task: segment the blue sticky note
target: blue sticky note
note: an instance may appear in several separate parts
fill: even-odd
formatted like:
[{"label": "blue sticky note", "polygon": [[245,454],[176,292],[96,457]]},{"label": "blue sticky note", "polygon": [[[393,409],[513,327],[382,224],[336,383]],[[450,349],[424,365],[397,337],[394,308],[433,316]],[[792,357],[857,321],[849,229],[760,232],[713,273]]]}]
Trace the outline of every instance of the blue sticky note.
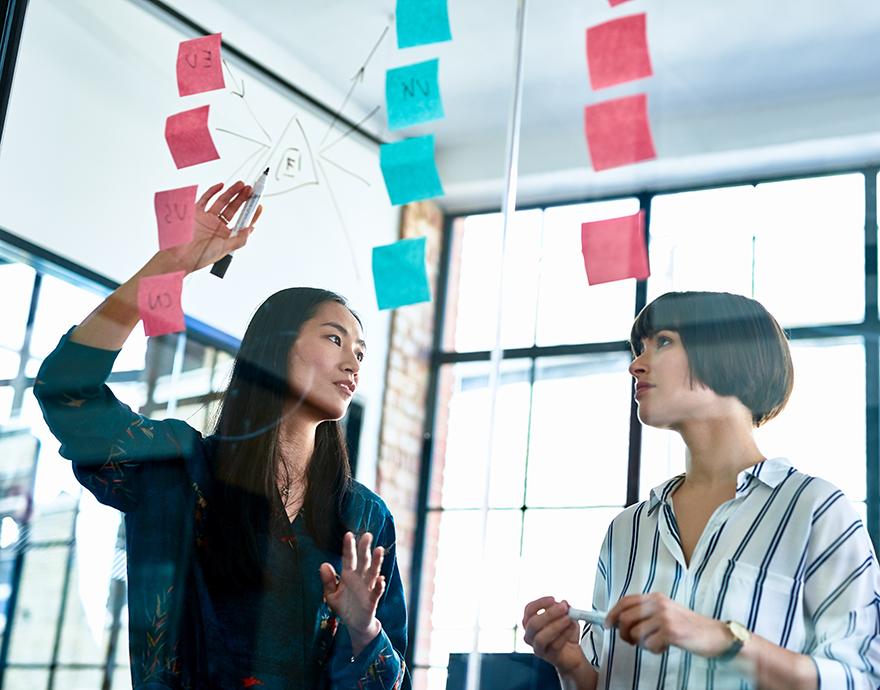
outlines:
[{"label": "blue sticky note", "polygon": [[444,195],[434,159],[434,135],[426,135],[380,146],[380,165],[389,196],[393,205],[399,205]]},{"label": "blue sticky note", "polygon": [[438,70],[439,60],[435,58],[427,61],[388,70],[386,74],[386,99],[389,129],[396,130],[410,126],[444,118],[444,112],[438,82]]},{"label": "blue sticky note", "polygon": [[397,42],[399,49],[451,40],[451,34],[448,15],[447,0],[397,0],[396,13]]},{"label": "blue sticky note", "polygon": [[374,247],[372,254],[372,268],[377,301],[379,310],[398,308],[396,307],[430,301],[431,297],[425,262],[426,238],[418,238],[401,240],[392,244]]}]

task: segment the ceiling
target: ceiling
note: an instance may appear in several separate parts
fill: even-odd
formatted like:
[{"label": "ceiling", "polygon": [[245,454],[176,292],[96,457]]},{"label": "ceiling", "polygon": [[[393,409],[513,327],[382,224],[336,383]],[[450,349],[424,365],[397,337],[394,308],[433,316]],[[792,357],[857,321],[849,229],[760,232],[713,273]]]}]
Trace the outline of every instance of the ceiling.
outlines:
[{"label": "ceiling", "polygon": [[[527,0],[519,192],[520,201],[576,198],[710,181],[842,167],[880,161],[880,45],[880,4],[872,0],[740,0],[736,4],[697,0],[632,0],[611,8],[606,0]],[[398,51],[392,21],[395,0],[263,0],[245,5],[238,0],[172,0],[170,4],[289,79],[334,109],[342,104],[353,78],[387,26],[391,26],[352,92],[345,113],[356,121],[378,106],[383,108],[365,124],[387,141],[399,137],[384,127],[384,73],[387,68],[439,56],[440,83],[446,119],[404,131],[406,135],[436,134],[438,164],[447,194],[442,203],[449,209],[500,206],[508,126],[513,92],[516,0],[448,0],[453,41]],[[646,92],[658,160],[599,173],[592,172],[583,132],[583,107],[592,102],[642,92]],[[654,77],[594,92],[590,90],[585,59],[585,28],[607,20],[645,11]]]}]

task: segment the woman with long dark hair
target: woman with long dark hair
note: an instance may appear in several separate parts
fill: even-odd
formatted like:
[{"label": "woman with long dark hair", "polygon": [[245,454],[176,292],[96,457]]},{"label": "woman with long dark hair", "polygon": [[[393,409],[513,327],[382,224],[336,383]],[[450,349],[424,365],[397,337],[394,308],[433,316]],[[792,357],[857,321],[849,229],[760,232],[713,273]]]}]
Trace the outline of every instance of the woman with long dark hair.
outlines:
[{"label": "woman with long dark hair", "polygon": [[177,271],[192,273],[245,245],[254,225],[232,238],[227,224],[253,191],[239,181],[217,197],[223,185],[211,186],[197,203],[194,237],[190,243],[159,252],[79,325],[66,334],[41,367],[34,389],[45,417],[80,482],[102,502],[124,512],[128,562],[129,637],[133,688],[287,689],[312,688],[398,688],[408,681],[403,658],[406,642],[406,609],[395,556],[395,531],[392,516],[380,498],[352,479],[340,424],[355,391],[366,349],[360,320],[339,295],[314,288],[292,288],[273,294],[258,308],[245,333],[223,398],[214,434],[204,437],[181,420],[153,420],[137,415],[115,398],[105,383],[119,350],[139,320],[136,295],[139,278]]},{"label": "woman with long dark hair", "polygon": [[830,482],[798,472],[783,458],[766,458],[756,444],[752,430],[778,415],[785,406],[793,386],[793,369],[787,339],[775,319],[755,300],[727,293],[686,292],[665,294],[646,306],[633,323],[630,339],[634,360],[630,366],[641,423],[679,433],[687,446],[686,471],[654,488],[647,500],[627,508],[611,522],[599,555],[592,604],[600,616],[580,633],[566,602],[547,595],[526,605],[524,615],[525,639],[539,655],[556,667],[565,690],[605,688],[757,688],[785,690],[827,688],[877,688],[880,682],[880,572],[868,534],[852,504]]}]

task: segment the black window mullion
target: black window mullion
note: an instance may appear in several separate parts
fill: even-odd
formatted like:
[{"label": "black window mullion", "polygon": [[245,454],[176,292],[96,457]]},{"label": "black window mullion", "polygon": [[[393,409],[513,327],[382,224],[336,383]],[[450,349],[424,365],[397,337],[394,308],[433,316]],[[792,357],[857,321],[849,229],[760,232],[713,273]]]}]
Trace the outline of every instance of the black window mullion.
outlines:
[{"label": "black window mullion", "polygon": [[880,344],[878,340],[878,231],[877,204],[877,168],[865,170],[865,307],[864,328],[865,332],[866,414],[866,505],[868,531],[876,550],[880,544],[880,464],[880,388]]}]

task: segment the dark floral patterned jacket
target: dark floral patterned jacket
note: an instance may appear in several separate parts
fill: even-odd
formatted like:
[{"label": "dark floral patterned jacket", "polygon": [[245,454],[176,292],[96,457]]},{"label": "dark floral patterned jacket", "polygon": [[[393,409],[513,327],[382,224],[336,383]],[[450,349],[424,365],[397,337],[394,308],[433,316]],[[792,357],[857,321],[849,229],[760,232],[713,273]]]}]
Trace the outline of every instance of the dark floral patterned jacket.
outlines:
[{"label": "dark floral patterned jacket", "polygon": [[198,553],[205,547],[204,521],[212,502],[211,460],[214,443],[180,420],[155,421],[139,415],[117,400],[105,383],[118,353],[70,342],[68,332],[42,364],[34,390],[50,429],[61,442],[61,454],[72,461],[77,479],[103,503],[124,512],[127,542],[129,629],[132,680],[135,690],[157,690],[161,688],[227,690],[253,687],[262,690],[314,688],[389,690],[410,686],[403,659],[406,642],[405,600],[395,557],[395,530],[392,516],[380,498],[355,481],[345,512],[347,527],[356,534],[372,531],[375,544],[387,548],[383,571],[387,587],[377,610],[383,631],[355,657],[347,631],[324,602],[318,566],[327,560],[340,572],[341,556],[318,548],[297,518],[291,525],[284,517],[277,537],[269,540],[267,555],[273,578],[273,587],[243,591],[225,589],[222,595],[207,581]]}]

